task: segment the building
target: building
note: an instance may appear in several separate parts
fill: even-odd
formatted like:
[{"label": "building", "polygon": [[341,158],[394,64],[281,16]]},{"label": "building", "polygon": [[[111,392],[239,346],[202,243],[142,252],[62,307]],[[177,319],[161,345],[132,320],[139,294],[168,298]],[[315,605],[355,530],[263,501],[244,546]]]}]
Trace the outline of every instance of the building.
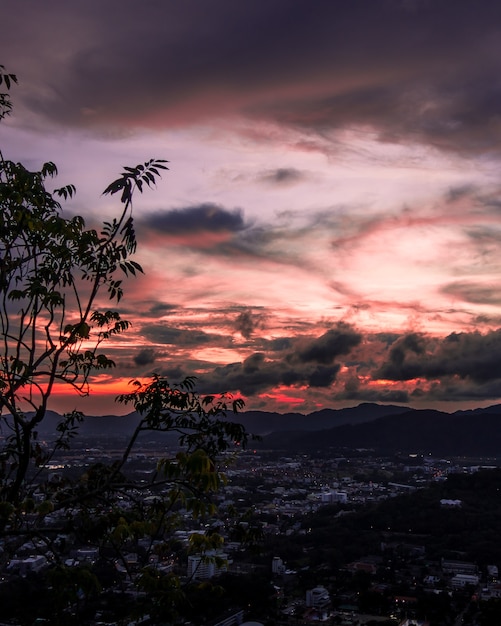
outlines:
[{"label": "building", "polygon": [[330,597],[328,591],[321,585],[320,585],[310,590],[307,590],[306,595],[306,606],[317,609],[322,609],[327,607],[330,603]]},{"label": "building", "polygon": [[19,572],[20,576],[25,577],[30,573],[37,573],[48,567],[48,562],[46,557],[42,555],[35,555],[37,556],[32,556],[22,559],[15,559],[11,560],[7,569],[7,570]]},{"label": "building", "polygon": [[92,547],[84,547],[86,548],[81,548],[77,550],[76,554],[76,558],[80,561],[91,563],[95,563],[99,557],[99,549]]},{"label": "building", "polygon": [[469,562],[463,562],[459,561],[442,559],[441,564],[443,573],[458,574],[465,574],[476,575],[478,570],[477,565],[473,563]]},{"label": "building", "polygon": [[455,589],[462,588],[469,585],[477,586],[479,582],[479,576],[470,574],[456,574],[451,580],[451,586]]},{"label": "building", "polygon": [[347,492],[343,491],[331,491],[327,492],[323,492],[321,495],[321,500],[322,504],[343,503],[347,503],[348,499]]},{"label": "building", "polygon": [[285,565],[283,561],[280,557],[273,557],[272,564],[272,573],[276,575],[282,575],[284,574],[286,570]]},{"label": "building", "polygon": [[187,578],[202,580],[209,579],[223,572],[227,571],[227,567],[229,562],[227,554],[217,551],[211,551],[204,554],[191,555],[188,557]]}]

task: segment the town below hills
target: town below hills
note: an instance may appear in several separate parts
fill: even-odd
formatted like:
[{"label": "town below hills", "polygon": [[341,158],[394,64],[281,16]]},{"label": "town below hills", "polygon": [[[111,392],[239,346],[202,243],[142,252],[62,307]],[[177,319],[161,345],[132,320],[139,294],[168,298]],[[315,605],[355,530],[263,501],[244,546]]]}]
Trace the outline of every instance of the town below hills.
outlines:
[{"label": "town below hills", "polygon": [[[262,439],[255,444],[259,448],[289,451],[304,451],[350,448],[366,448],[381,453],[412,452],[437,455],[498,456],[501,449],[501,405],[449,413],[428,409],[421,410],[403,406],[364,403],[355,407],[336,409],[325,409],[308,414],[292,413],[284,414],[260,411],[247,411],[236,414],[229,412],[228,419],[242,423],[250,433],[257,435]],[[95,437],[126,436],[132,432],[139,418],[134,412],[126,415],[86,416],[79,430],[81,436]],[[54,433],[61,416],[54,412],[49,412],[45,421],[40,427],[40,435],[49,439]],[[147,433],[149,439],[155,434]],[[160,438],[166,434],[158,434]]]},{"label": "town below hills", "polygon": [[[242,421],[249,431],[260,433],[263,437],[224,468],[227,480],[215,496],[216,514],[195,519],[184,509],[165,553],[159,548],[165,539],[137,538],[125,540],[123,560],[117,548],[64,532],[64,562],[68,568],[89,568],[97,577],[104,591],[88,603],[77,624],[127,624],[161,624],[154,616],[144,621],[129,621],[138,609],[149,614],[154,603],[148,594],[138,595],[135,585],[145,567],[179,576],[189,599],[186,621],[207,626],[238,624],[245,618],[270,626],[312,624],[387,626],[498,626],[501,622],[501,545],[498,538],[501,521],[499,438],[496,425],[501,418],[501,406],[450,414],[391,406],[365,404],[349,409],[319,411],[310,415],[245,412],[227,418]],[[50,555],[45,542],[20,545],[0,575],[0,618],[10,624],[33,626],[35,618],[49,619],[55,609],[50,587]],[[104,464],[111,464],[123,454],[123,439],[138,421],[138,415],[86,417],[70,450],[61,450],[44,469],[54,480],[75,479]],[[127,462],[126,475],[143,480],[155,471],[158,458],[178,451],[174,434],[168,443],[148,432]],[[189,553],[190,535],[217,528],[224,540],[224,548],[214,554],[225,563],[220,567],[201,567],[202,553]],[[495,460],[483,453],[443,455],[439,450],[462,445],[466,448],[496,449]],[[57,510],[46,516],[47,522],[60,529],[66,512]],[[51,412],[46,436],[49,440],[62,416]],[[143,489],[143,504],[152,501],[153,490]],[[475,432],[483,434],[484,439],[475,439]]]}]

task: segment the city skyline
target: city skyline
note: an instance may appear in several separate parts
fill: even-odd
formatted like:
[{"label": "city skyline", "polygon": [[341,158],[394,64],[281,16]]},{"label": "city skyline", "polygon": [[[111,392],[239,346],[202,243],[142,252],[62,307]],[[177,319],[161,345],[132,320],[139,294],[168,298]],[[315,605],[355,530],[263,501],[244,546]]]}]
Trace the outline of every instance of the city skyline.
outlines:
[{"label": "city skyline", "polygon": [[125,412],[113,399],[133,379],[156,372],[174,381],[196,374],[201,393],[230,392],[243,395],[248,409],[309,413],[320,408],[350,406],[363,402],[385,402],[449,410],[497,403],[501,398],[501,227],[499,170],[501,127],[501,6],[495,2],[384,0],[351,2],[259,1],[253,3],[180,1],[147,3],[48,0],[44,3],[5,0],[0,62],[20,80],[11,91],[14,113],[0,125],[2,155],[38,170],[44,161],[54,161],[60,171],[54,186],[75,183],[78,194],[64,205],[64,215],[82,214],[90,228],[119,212],[117,200],[100,194],[122,169],[155,157],[170,161],[155,189],[135,198],[133,211],[138,239],[137,259],[146,274],[126,281],[119,309],[133,328],[106,351],[118,365],[111,373],[93,378],[89,400],[57,389],[51,409],[81,408],[89,413]]}]

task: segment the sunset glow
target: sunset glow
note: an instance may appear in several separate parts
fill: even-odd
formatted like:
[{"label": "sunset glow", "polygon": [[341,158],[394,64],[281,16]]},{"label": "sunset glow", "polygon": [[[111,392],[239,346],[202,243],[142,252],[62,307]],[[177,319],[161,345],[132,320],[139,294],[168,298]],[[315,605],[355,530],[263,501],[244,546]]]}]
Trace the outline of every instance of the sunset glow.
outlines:
[{"label": "sunset glow", "polygon": [[128,381],[157,372],[174,381],[196,374],[200,393],[231,392],[245,396],[247,409],[308,412],[371,401],[447,409],[497,403],[501,398],[501,187],[499,175],[501,137],[499,76],[501,4],[489,2],[476,6],[464,0],[340,2],[273,1],[245,3],[216,0],[212,4],[186,2],[152,3],[144,13],[128,0],[74,2],[5,1],[1,63],[20,81],[12,91],[14,112],[0,127],[3,156],[35,169],[50,159],[59,165],[57,187],[74,182],[78,194],[64,205],[65,214],[82,214],[92,229],[118,213],[118,201],[100,194],[124,167],[155,158],[167,159],[169,168],[153,191],[135,197],[133,212],[138,240],[137,259],[146,274],[127,280],[119,310],[132,324],[129,332],[104,350],[117,364],[110,376],[92,379],[89,398],[80,398],[69,390],[56,389],[53,409],[77,408],[94,413],[125,412],[113,402],[116,395],[129,391]]}]

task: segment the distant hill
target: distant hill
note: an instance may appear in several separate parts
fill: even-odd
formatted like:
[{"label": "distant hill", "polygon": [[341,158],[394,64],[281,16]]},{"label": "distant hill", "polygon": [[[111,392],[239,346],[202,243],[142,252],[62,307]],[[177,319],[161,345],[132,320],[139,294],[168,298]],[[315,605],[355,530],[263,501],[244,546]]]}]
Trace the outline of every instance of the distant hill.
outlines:
[{"label": "distant hill", "polygon": [[[123,416],[112,415],[96,416],[85,416],[84,421],[80,424],[79,429],[81,435],[95,437],[100,436],[105,437],[126,435],[132,433],[138,418],[137,413],[133,412]],[[38,428],[39,437],[53,438],[57,433],[56,428],[63,418],[61,414],[53,411],[47,411],[46,416]]]},{"label": "distant hill", "polygon": [[264,438],[262,447],[292,450],[305,450],[333,448],[367,448],[386,453],[402,452],[418,452],[436,455],[457,455],[501,456],[501,406],[473,411],[466,411],[450,414],[433,410],[408,410],[396,415],[388,415],[363,424],[346,424],[335,428],[314,432],[275,432]]},{"label": "distant hill", "polygon": [[[363,403],[356,407],[337,409],[325,409],[308,414],[294,413],[281,414],[272,412],[256,411],[248,411],[235,414],[228,412],[228,419],[241,423],[253,434],[264,435],[277,431],[291,431],[296,430],[314,431],[332,428],[344,424],[356,424],[370,421],[385,415],[391,415],[411,410],[407,407]],[[134,412],[123,416],[110,415],[100,416],[86,416],[80,428],[81,434],[88,436],[110,436],[125,435],[132,432],[139,416]],[[62,415],[49,410],[39,429],[40,435],[47,436],[55,433],[57,424],[61,421]]]},{"label": "distant hill", "polygon": [[327,429],[346,424],[356,424],[368,422],[383,416],[397,414],[410,410],[409,407],[390,405],[381,405],[373,403],[363,403],[355,407],[339,409],[323,409],[309,414],[293,413],[282,414],[278,413],[257,411],[247,411],[231,417],[244,424],[248,431],[255,434],[264,435],[277,431],[315,431]]},{"label": "distant hill", "polygon": [[[249,432],[264,437],[260,447],[293,451],[335,448],[369,448],[386,453],[403,451],[430,453],[437,455],[466,455],[501,456],[501,405],[456,412],[451,414],[434,410],[419,410],[401,406],[364,403],[355,407],[339,409],[325,409],[308,414],[292,413],[283,414],[257,411],[249,411],[236,414],[229,413],[227,418],[243,424]],[[106,438],[129,435],[137,424],[138,416],[134,412],[126,415],[86,416],[80,427],[80,434],[87,437]],[[56,426],[62,419],[59,414],[49,411],[39,430],[40,437],[53,438],[56,432]]]}]

